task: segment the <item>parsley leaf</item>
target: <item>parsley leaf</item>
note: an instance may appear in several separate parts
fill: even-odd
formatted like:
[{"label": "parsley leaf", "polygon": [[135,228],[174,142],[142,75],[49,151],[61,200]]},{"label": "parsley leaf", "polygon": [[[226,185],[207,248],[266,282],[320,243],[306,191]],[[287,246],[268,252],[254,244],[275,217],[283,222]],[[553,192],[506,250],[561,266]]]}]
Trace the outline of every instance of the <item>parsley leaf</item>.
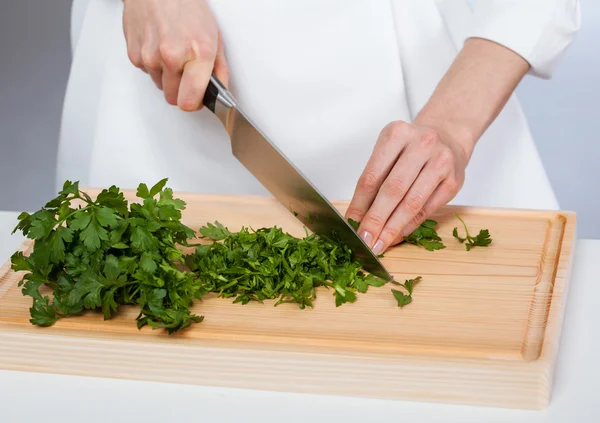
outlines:
[{"label": "parsley leaf", "polygon": [[204,237],[210,238],[214,240],[222,240],[228,237],[230,233],[221,223],[215,222],[214,224],[210,223],[203,227],[199,229],[200,234]]},{"label": "parsley leaf", "polygon": [[408,280],[405,281],[404,286],[410,295],[412,295],[413,289],[413,288],[422,278],[423,277],[419,276],[418,277]]},{"label": "parsley leaf", "polygon": [[444,249],[445,247],[435,229],[437,222],[428,218],[414,231],[408,236],[403,239],[410,244],[421,246],[429,251]]},{"label": "parsley leaf", "polygon": [[460,221],[465,229],[466,237],[463,238],[458,235],[458,229],[456,226],[453,230],[453,235],[460,243],[464,243],[467,251],[476,246],[486,247],[491,244],[492,240],[490,235],[489,230],[485,229],[480,230],[479,234],[474,237],[470,236],[466,225],[462,218],[456,214],[455,215]]},{"label": "parsley leaf", "polygon": [[348,221],[351,226],[352,226],[355,231],[358,230],[359,226],[360,226],[360,222],[357,221],[351,218],[348,218]]},{"label": "parsley leaf", "polygon": [[167,178],[164,178],[154,185],[150,190],[149,194],[144,197],[153,197],[161,192],[165,186],[168,180]]},{"label": "parsley leaf", "polygon": [[392,293],[398,304],[398,307],[402,307],[412,302],[412,297],[411,295],[407,295],[400,291],[393,289],[392,288]]},{"label": "parsley leaf", "polygon": [[31,318],[30,321],[33,324],[43,326],[49,326],[55,323],[58,318],[56,309],[51,305],[49,303],[49,297],[45,296],[43,299],[35,301],[33,305],[30,309]]},{"label": "parsley leaf", "polygon": [[401,283],[395,282],[395,284],[401,286],[406,290],[408,294],[398,290],[392,289],[393,295],[397,302],[399,307],[402,307],[412,302],[412,295],[414,287],[422,278],[421,276],[415,277],[417,278],[406,280],[403,284]]}]

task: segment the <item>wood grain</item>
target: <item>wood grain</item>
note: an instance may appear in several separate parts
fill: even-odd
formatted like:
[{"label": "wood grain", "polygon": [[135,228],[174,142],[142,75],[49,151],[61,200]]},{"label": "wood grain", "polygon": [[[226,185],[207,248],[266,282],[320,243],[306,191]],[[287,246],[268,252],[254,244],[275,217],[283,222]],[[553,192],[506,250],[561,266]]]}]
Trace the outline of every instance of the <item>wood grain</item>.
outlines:
[{"label": "wood grain", "polygon": [[[431,252],[404,243],[388,251],[382,262],[398,281],[421,275],[423,280],[415,289],[413,303],[399,310],[388,286],[360,295],[357,302],[336,308],[331,291],[320,289],[313,309],[301,310],[291,303],[274,307],[272,302],[242,305],[210,295],[194,307],[194,311],[205,316],[205,321],[174,337],[150,328],[136,329],[137,308],[124,306],[115,318],[105,323],[100,313],[90,312],[60,321],[51,328],[33,327],[29,322],[30,299],[23,297],[17,284],[21,277],[4,265],[0,271],[0,368],[9,369],[285,391],[421,400],[520,408],[544,408],[549,402],[574,246],[575,220],[574,213],[519,210],[469,208],[447,206],[434,216],[447,249]],[[209,221],[219,221],[232,229],[279,225],[293,235],[303,236],[303,226],[274,200],[258,197],[209,196],[179,193],[188,204],[183,221],[195,229]],[[450,235],[459,222],[452,214],[459,213],[473,232],[487,227],[494,238],[491,247],[467,250]],[[27,242],[21,247],[26,251],[31,247]],[[347,204],[335,203],[343,211]]]}]

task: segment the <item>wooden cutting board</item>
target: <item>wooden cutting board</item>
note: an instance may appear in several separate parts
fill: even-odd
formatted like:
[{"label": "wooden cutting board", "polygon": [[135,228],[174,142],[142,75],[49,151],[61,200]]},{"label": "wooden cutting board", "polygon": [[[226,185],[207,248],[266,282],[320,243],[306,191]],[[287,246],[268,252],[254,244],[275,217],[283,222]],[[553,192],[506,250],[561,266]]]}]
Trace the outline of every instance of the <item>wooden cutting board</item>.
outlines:
[{"label": "wooden cutting board", "polygon": [[[49,328],[33,327],[29,322],[30,298],[23,297],[17,284],[22,276],[11,271],[7,262],[0,270],[0,368],[5,369],[282,391],[317,393],[537,409],[548,406],[574,247],[575,221],[574,213],[447,207],[432,217],[439,222],[438,231],[448,248],[432,252],[405,243],[387,251],[383,263],[398,281],[422,275],[422,282],[415,287],[412,304],[398,309],[389,287],[372,288],[354,303],[335,308],[332,292],[321,288],[313,309],[300,310],[296,305],[286,304],[274,307],[272,302],[241,305],[211,295],[195,306],[194,311],[206,319],[186,332],[170,336],[161,330],[136,329],[137,307],[123,307],[115,319],[104,322],[101,313],[90,312],[63,320]],[[302,226],[289,212],[271,199],[253,197],[209,196],[179,194],[188,204],[183,221],[195,229],[216,219],[234,231],[243,226],[260,227],[278,225],[297,237],[305,234]],[[459,222],[452,214],[459,213],[473,233],[487,227],[493,239],[491,246],[468,251],[450,235]],[[26,242],[21,248],[28,252],[31,246]],[[347,204],[335,203],[343,211]]]}]

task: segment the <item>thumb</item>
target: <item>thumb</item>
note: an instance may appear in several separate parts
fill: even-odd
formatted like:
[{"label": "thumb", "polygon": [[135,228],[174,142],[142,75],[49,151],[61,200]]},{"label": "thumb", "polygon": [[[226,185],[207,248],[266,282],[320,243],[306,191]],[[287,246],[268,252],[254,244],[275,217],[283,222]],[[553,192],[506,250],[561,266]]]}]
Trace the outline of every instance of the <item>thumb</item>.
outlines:
[{"label": "thumb", "polygon": [[218,39],[218,43],[216,56],[213,71],[216,77],[228,88],[230,74],[228,65],[225,57],[223,45],[223,39],[219,30]]}]

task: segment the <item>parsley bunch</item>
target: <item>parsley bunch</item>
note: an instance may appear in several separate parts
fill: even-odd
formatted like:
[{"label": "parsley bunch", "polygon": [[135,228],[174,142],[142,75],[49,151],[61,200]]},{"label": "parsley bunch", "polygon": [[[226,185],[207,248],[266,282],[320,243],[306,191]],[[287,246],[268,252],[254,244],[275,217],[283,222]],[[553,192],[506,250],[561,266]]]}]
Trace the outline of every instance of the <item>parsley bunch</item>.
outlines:
[{"label": "parsley bunch", "polygon": [[[194,231],[179,222],[186,203],[173,197],[172,189],[164,188],[167,180],[163,179],[150,189],[141,183],[136,194],[142,200],[141,204],[134,203],[129,206],[122,193],[114,186],[102,191],[94,201],[85,193],[80,191],[77,183],[66,182],[56,198],[47,203],[42,209],[32,214],[22,213],[15,231],[20,230],[29,238],[35,240],[33,251],[27,258],[19,251],[12,256],[12,270],[27,271],[19,286],[23,285],[23,294],[33,297],[33,304],[30,310],[33,324],[49,326],[61,318],[80,313],[85,309],[101,309],[108,320],[121,304],[139,304],[141,308],[137,327],[148,325],[167,329],[171,333],[201,321],[202,317],[191,314],[189,309],[194,298],[200,298],[203,292],[201,287],[194,282],[194,274],[179,269],[178,265],[185,259],[176,244],[186,244],[188,239],[194,237]],[[40,294],[40,287],[45,284],[52,289],[53,298]],[[73,207],[73,201],[83,202],[83,206]]]},{"label": "parsley bunch", "polygon": [[356,292],[365,293],[369,286],[381,287],[385,284],[384,280],[362,272],[360,264],[352,259],[351,250],[341,243],[312,234],[302,238],[293,237],[278,227],[264,228],[253,231],[243,227],[239,232],[233,233],[216,221],[201,228],[200,232],[203,236],[219,242],[198,246],[194,254],[187,257],[187,264],[195,273],[207,291],[218,293],[222,297],[234,297],[234,303],[246,304],[250,301],[262,301],[266,299],[277,299],[276,305],[283,303],[298,303],[300,308],[312,307],[312,302],[315,298],[315,287],[324,286],[332,289],[336,305],[356,301]]}]

